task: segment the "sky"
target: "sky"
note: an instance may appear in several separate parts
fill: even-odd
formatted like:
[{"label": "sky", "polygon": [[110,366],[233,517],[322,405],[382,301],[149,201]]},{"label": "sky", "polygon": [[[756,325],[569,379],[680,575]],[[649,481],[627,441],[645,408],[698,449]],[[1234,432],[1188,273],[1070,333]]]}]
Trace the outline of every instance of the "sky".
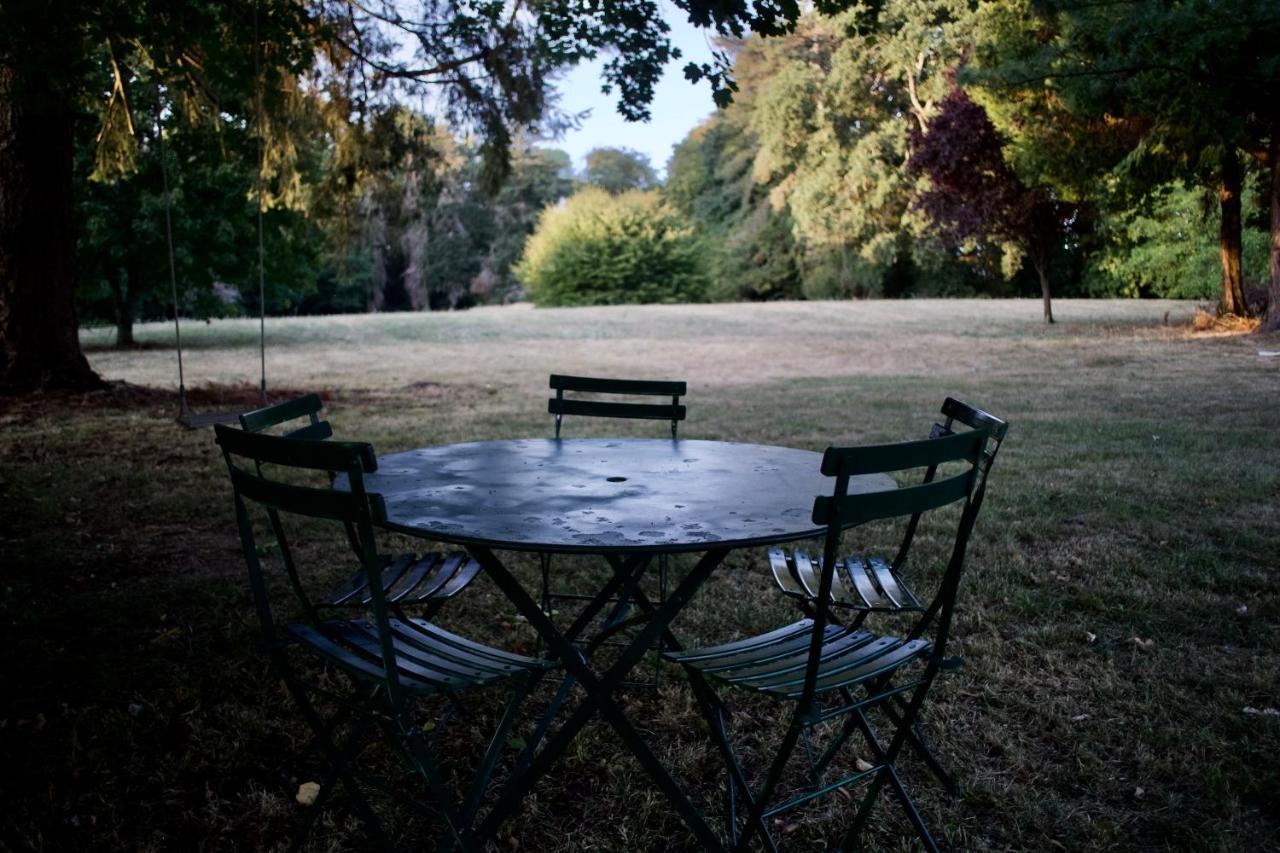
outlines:
[{"label": "sky", "polygon": [[665,1],[662,6],[674,46],[680,49],[682,58],[669,62],[656,88],[649,121],[644,123],[627,122],[616,111],[617,93],[608,96],[601,94],[603,58],[577,66],[555,85],[561,96],[560,108],[570,113],[589,110],[590,114],[577,130],[569,130],[561,139],[546,141],[545,146],[567,151],[572,157],[575,169],[582,170],[587,152],[598,147],[626,147],[645,154],[659,175],[663,177],[673,147],[715,109],[709,85],[704,81],[695,85],[684,79],[682,68],[689,62],[711,62],[708,32],[688,24],[681,12]]}]

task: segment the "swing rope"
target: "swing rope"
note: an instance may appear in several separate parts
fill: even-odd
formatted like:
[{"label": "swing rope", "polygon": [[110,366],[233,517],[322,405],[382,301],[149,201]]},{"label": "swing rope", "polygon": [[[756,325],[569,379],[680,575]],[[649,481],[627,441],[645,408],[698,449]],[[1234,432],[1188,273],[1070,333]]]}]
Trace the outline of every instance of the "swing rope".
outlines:
[{"label": "swing rope", "polygon": [[[172,198],[169,184],[168,167],[162,117],[164,106],[160,78],[156,77],[156,129],[161,168],[165,218],[165,230],[179,379],[179,422],[190,428],[235,420],[236,413],[213,413],[201,416],[194,416],[189,409],[185,381],[179,312],[180,307],[176,277],[176,263],[172,221]],[[263,80],[260,57],[262,48],[259,32],[258,12],[259,3],[255,1],[253,23],[255,45],[253,58],[255,81],[254,105],[257,134],[257,171],[255,183],[257,246],[257,271],[259,294],[259,345],[260,367],[259,397],[262,405],[267,405],[265,347],[265,255],[263,213],[265,154],[263,126]]]},{"label": "swing rope", "polygon": [[160,82],[157,75],[156,84],[156,99],[157,103],[156,128],[161,169],[165,217],[165,228],[171,290],[179,380],[179,400],[180,406],[179,419],[186,418],[189,414],[185,388],[177,287],[176,282],[176,266],[172,228],[171,199],[168,176],[167,159],[162,122],[163,103]]},{"label": "swing rope", "polygon": [[257,143],[258,163],[255,192],[257,212],[258,272],[260,320],[260,401],[264,407],[267,403],[265,353],[265,289],[263,219],[263,172],[265,168],[265,155],[263,117],[263,81],[260,63],[260,56],[262,47],[259,32],[259,1],[255,0],[253,17],[254,39],[255,109],[255,120],[257,124]]}]

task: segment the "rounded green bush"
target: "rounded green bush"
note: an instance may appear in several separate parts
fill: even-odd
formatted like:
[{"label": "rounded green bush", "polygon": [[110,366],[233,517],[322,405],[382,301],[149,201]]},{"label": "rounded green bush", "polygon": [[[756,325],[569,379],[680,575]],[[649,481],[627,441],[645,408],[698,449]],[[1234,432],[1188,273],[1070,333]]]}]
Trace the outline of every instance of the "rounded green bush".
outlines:
[{"label": "rounded green bush", "polygon": [[559,306],[691,302],[704,300],[708,283],[704,252],[687,218],[664,203],[656,191],[632,191],[612,195],[601,189],[589,187],[580,191],[561,204],[545,209],[515,271],[537,306]]}]

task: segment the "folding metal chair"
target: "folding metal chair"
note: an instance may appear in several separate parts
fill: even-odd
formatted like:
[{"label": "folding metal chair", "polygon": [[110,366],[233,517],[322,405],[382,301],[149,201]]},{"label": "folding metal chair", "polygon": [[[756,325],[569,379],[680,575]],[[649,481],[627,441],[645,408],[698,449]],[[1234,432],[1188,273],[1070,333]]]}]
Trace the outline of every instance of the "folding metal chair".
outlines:
[{"label": "folding metal chair", "polygon": [[[214,428],[232,480],[236,519],[265,648],[314,733],[315,743],[331,765],[318,799],[299,831],[299,845],[335,783],[341,780],[357,814],[371,830],[375,846],[388,849],[392,846],[363,791],[368,786],[409,804],[425,805],[403,790],[357,774],[356,760],[372,734],[381,733],[402,755],[430,794],[425,807],[445,825],[442,847],[474,847],[467,833],[475,818],[522,701],[542,673],[556,664],[486,646],[449,632],[425,620],[392,617],[386,583],[368,584],[369,612],[361,617],[320,621],[299,586],[299,577],[281,516],[349,525],[354,529],[364,570],[374,578],[388,573],[378,553],[372,525],[386,519],[381,496],[364,492],[363,475],[376,469],[376,458],[369,444],[311,441],[256,434],[219,425]],[[423,722],[414,711],[424,696],[441,695],[457,706],[460,692],[505,681],[514,682],[511,696],[463,797],[455,797],[436,760]],[[286,622],[285,606],[274,600],[258,549],[248,505],[256,505],[270,514],[302,618]],[[287,472],[326,471],[346,474],[350,491],[286,483],[263,475],[263,470]],[[319,679],[308,684],[295,662],[298,657],[322,664],[327,670],[345,673],[353,687],[351,696],[333,695]],[[342,713],[325,720],[312,697],[327,697],[342,706]],[[335,737],[338,727],[347,727],[342,743]]]},{"label": "folding metal chair", "polygon": [[[661,381],[572,376],[552,374],[548,386],[557,393],[548,400],[548,412],[554,416],[555,438],[560,439],[563,419],[566,415],[576,416],[669,421],[672,439],[678,439],[678,423],[686,418],[686,407],[679,402],[687,393],[687,383],[683,381]],[[592,593],[553,588],[550,577],[551,555],[540,555],[541,574],[541,601],[543,610],[550,613],[556,601],[588,602],[595,598]],[[602,637],[624,623],[630,608],[630,600],[622,599],[613,602],[614,607],[604,621],[604,629],[597,642],[606,642]],[[657,562],[657,588],[652,605],[659,606],[666,600],[669,575],[669,562],[666,555],[659,555]],[[650,403],[594,399],[600,395],[631,397],[670,397],[670,403]],[[565,394],[589,394],[590,398],[585,399]]]},{"label": "folding metal chair", "polygon": [[[411,606],[427,619],[434,617],[444,603],[465,588],[479,573],[480,565],[461,550],[445,553],[433,552],[379,555],[385,596],[398,617],[404,618],[403,607]],[[317,394],[312,393],[239,415],[240,424],[245,431],[259,434],[273,429],[277,435],[298,440],[323,441],[332,437],[333,431],[329,421],[319,418],[323,403]],[[367,574],[361,567],[344,583],[329,592],[324,598],[324,604],[331,607],[367,607],[373,602]],[[347,539],[359,559],[361,547],[353,525],[346,523]],[[288,559],[285,565],[295,589],[305,596],[297,582],[292,562]],[[270,510],[268,514],[277,540],[281,540],[277,514]],[[331,481],[337,472],[329,471]]]},{"label": "folding metal chair", "polygon": [[[848,849],[860,834],[880,790],[887,782],[927,850],[938,849],[897,772],[896,762],[938,673],[959,664],[946,655],[965,554],[985,485],[981,472],[989,432],[983,429],[923,441],[855,448],[829,448],[823,458],[821,473],[835,478],[833,494],[815,499],[813,521],[826,527],[822,560],[810,577],[812,617],[759,636],[717,646],[666,655],[684,666],[727,766],[730,836],[736,850],[746,849],[757,836],[773,851],[778,848],[768,829],[768,820],[827,794],[864,781],[869,784],[839,849]],[[913,526],[921,516],[954,505],[958,511],[954,543],[936,594],[927,606],[911,605],[920,615],[903,637],[879,634],[858,625],[841,625],[831,614],[836,604],[858,599],[858,576],[838,557],[843,530],[875,520],[900,519]],[[793,710],[776,754],[759,786],[750,785],[730,740],[725,707],[711,685],[748,690],[791,705]],[[849,478],[863,474],[913,470],[932,470],[928,481],[886,492],[847,494]],[[860,734],[874,760],[832,779],[826,778],[841,750],[855,733]],[[802,738],[808,767],[806,786],[784,798],[776,796]],[[882,738],[868,714],[883,711],[890,733]],[[810,738],[821,725],[826,742],[815,759]],[[739,834],[736,803],[740,794],[748,809]],[[901,709],[893,706],[894,697],[903,697]]]},{"label": "folding metal chair", "polygon": [[[837,583],[833,591],[836,597],[831,603],[847,625],[857,628],[871,612],[922,611],[921,600],[906,576],[907,559],[921,516],[917,513],[907,522],[901,543],[891,562],[878,555],[851,554],[838,559],[837,578],[848,578],[849,583]],[[973,511],[976,518],[985,494],[985,482],[1009,428],[1006,421],[967,403],[947,396],[941,408],[944,422],[933,424],[929,439],[955,435],[957,424],[972,430],[986,430],[988,441],[979,465],[979,479]],[[807,614],[813,616],[811,602],[816,596],[823,557],[812,558],[803,550],[788,552],[772,548],[768,553],[773,579],[783,593],[797,599]],[[958,785],[929,748],[917,724],[909,735],[908,743],[950,793],[959,793]],[[936,465],[926,469],[922,479],[926,484],[936,476]],[[903,700],[898,696],[894,701],[895,709],[900,711]]]}]

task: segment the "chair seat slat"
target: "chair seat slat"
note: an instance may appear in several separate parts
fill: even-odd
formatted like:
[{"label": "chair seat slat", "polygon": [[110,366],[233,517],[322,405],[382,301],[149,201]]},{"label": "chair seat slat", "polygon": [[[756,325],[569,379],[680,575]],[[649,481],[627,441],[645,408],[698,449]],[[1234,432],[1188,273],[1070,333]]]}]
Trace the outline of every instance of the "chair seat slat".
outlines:
[{"label": "chair seat slat", "polygon": [[407,630],[426,635],[433,641],[462,650],[468,651],[496,661],[514,663],[524,667],[539,668],[554,665],[551,661],[521,655],[479,643],[452,633],[431,622],[415,618],[407,620],[391,619],[390,625],[394,633],[401,633]]},{"label": "chair seat slat", "polygon": [[728,643],[686,651],[668,653],[668,657],[678,662],[693,662],[713,659],[786,639],[802,632],[812,624],[812,620],[804,619],[790,625],[784,626],[764,634],[753,636]]},{"label": "chair seat slat", "polygon": [[[878,678],[904,666],[924,656],[932,646],[927,640],[913,640],[895,646],[856,665],[839,669],[818,679],[817,688],[819,692],[828,692],[862,683],[874,678]],[[798,689],[788,694],[788,698],[796,698],[801,695]]]},{"label": "chair seat slat", "polygon": [[[719,674],[722,679],[745,684],[767,684],[786,679],[787,675],[799,672],[801,678],[809,657],[809,647],[810,633],[803,638],[804,642],[799,649],[784,657],[767,660],[747,666],[739,666]],[[821,655],[823,660],[843,654],[875,640],[875,635],[865,630],[852,631],[844,630],[824,637]]]},{"label": "chair seat slat", "polygon": [[882,592],[890,601],[893,607],[901,609],[911,605],[913,596],[906,592],[886,562],[879,557],[868,560],[871,570]]},{"label": "chair seat slat", "polygon": [[[857,606],[861,603],[859,598],[856,598],[847,581],[847,573],[840,570],[841,562],[837,560],[836,569],[832,574],[832,584],[831,595],[832,603],[843,606]],[[820,571],[823,567],[820,559],[818,565]]]},{"label": "chair seat slat", "polygon": [[867,566],[865,561],[859,554],[845,559],[843,563],[847,573],[867,608],[879,608],[884,607],[889,603],[880,596],[867,572]]},{"label": "chair seat slat", "polygon": [[434,598],[447,598],[451,597],[468,585],[479,572],[480,564],[461,552],[455,552],[450,554],[444,571],[448,574],[442,587],[433,593]]},{"label": "chair seat slat", "polygon": [[797,550],[792,554],[795,567],[795,575],[804,589],[806,594],[810,598],[817,598],[820,588],[820,580],[815,573],[813,564],[805,552]]},{"label": "chair seat slat", "polygon": [[[451,672],[435,665],[432,657],[428,655],[412,655],[392,643],[396,651],[395,666],[402,683],[416,681],[436,689],[455,690],[482,683],[481,679],[456,672]],[[371,623],[338,622],[325,627],[333,632],[346,644],[362,651],[380,664],[382,660],[382,652],[377,636],[377,628]]]},{"label": "chair seat slat", "polygon": [[400,603],[409,598],[416,601],[423,579],[432,568],[437,565],[440,560],[440,555],[433,553],[425,553],[421,558],[413,559],[412,565],[405,568],[396,579],[385,579],[384,593],[387,600],[394,603]]},{"label": "chair seat slat", "polygon": [[798,583],[793,576],[790,562],[785,552],[777,548],[769,550],[768,556],[775,581],[784,593],[795,596],[805,597],[805,591]]},{"label": "chair seat slat", "polygon": [[[362,568],[354,574],[341,586],[330,595],[329,602],[333,606],[349,605],[363,605],[368,603],[368,575]],[[415,559],[413,554],[404,554],[393,557],[386,555],[379,555],[383,565],[383,577],[399,578],[405,567]]]},{"label": "chair seat slat", "polygon": [[[478,653],[444,643],[424,632],[415,630],[405,630],[392,626],[393,642],[407,654],[418,656],[427,655],[445,668],[468,674],[479,683],[493,677],[513,673],[523,668],[518,663],[503,661],[497,656]],[[366,623],[369,630],[377,631],[373,623]]]}]

